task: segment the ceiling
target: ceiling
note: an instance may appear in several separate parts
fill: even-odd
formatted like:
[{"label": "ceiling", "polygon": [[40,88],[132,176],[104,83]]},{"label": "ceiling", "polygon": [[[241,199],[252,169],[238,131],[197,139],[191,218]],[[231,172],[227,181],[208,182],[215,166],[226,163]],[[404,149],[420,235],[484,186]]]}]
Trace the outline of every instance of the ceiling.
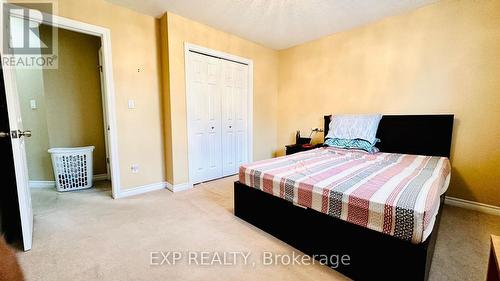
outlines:
[{"label": "ceiling", "polygon": [[389,16],[400,14],[434,2],[439,0],[107,0],[113,3],[128,7],[137,11],[157,17],[168,11],[230,33],[273,49],[283,49],[341,31],[362,25]]}]

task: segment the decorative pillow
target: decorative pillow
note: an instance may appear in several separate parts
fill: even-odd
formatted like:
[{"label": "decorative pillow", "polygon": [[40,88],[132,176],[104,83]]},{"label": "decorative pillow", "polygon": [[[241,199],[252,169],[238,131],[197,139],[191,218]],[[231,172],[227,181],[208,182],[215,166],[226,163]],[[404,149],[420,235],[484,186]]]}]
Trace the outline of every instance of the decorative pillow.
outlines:
[{"label": "decorative pillow", "polygon": [[[379,149],[375,147],[375,144],[371,144],[371,143],[365,140],[361,139],[344,139],[334,138],[330,138],[325,141],[325,145],[344,149],[357,149],[366,151],[371,154],[373,154],[379,152]],[[379,139],[375,139],[375,143],[379,142],[380,140]]]},{"label": "decorative pillow", "polygon": [[352,140],[359,139],[368,141],[371,144],[375,144],[377,130],[382,116],[381,114],[374,114],[372,115],[337,115],[333,116],[329,126],[329,132],[326,138],[339,139]]}]

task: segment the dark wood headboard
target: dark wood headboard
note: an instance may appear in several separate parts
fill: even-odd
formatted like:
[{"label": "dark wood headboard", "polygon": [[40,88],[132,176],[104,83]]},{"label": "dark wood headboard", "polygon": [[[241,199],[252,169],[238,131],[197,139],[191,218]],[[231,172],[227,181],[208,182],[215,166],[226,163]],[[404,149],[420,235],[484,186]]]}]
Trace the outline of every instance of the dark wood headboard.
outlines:
[{"label": "dark wood headboard", "polygon": [[[450,114],[444,115],[384,115],[381,119],[376,136],[382,141],[376,145],[382,152],[411,154],[450,157],[454,115]],[[324,117],[324,127],[325,139],[328,132],[331,119],[331,114]]]}]

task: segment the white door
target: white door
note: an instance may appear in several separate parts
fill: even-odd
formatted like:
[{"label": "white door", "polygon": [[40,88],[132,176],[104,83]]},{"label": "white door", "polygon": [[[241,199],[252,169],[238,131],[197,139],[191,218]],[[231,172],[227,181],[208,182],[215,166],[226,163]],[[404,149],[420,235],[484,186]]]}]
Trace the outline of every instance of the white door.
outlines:
[{"label": "white door", "polygon": [[[17,70],[13,68],[3,68],[3,73],[9,121],[10,133],[13,155],[20,216],[21,222],[23,246],[25,251],[32,249],[33,221],[33,213],[31,201],[31,195],[29,187],[29,179],[26,155],[25,138],[31,136],[31,131],[25,130],[22,120],[20,102],[17,85]],[[40,48],[39,54],[29,54],[33,56],[41,55],[41,48],[44,44],[38,39],[37,23],[28,25],[27,20],[10,14],[10,19],[8,28],[10,28],[10,42],[11,46],[17,46],[21,45],[27,35],[31,48]],[[30,70],[32,75],[37,75],[39,79],[33,79],[33,83],[43,83],[42,69],[33,67]],[[43,85],[32,85],[34,89],[43,89]],[[25,27],[30,25],[30,31],[25,35]]]},{"label": "white door", "polygon": [[31,196],[29,186],[28,172],[25,148],[25,135],[30,137],[30,132],[24,130],[22,122],[19,100],[17,93],[17,88],[15,70],[4,68],[3,73],[9,120],[10,132],[15,169],[16,181],[22,231],[23,246],[25,251],[31,250],[32,245],[33,223],[33,214],[31,202]]},{"label": "white door", "polygon": [[111,175],[110,169],[109,154],[110,156],[109,150],[109,146],[108,142],[109,138],[109,133],[108,114],[106,108],[107,104],[106,95],[106,83],[105,85],[106,80],[105,80],[103,75],[104,69],[104,65],[102,55],[102,47],[98,51],[99,69],[100,78],[101,92],[103,115],[104,135],[106,154],[106,163],[108,179],[109,180],[111,179],[110,175]]},{"label": "white door", "polygon": [[222,66],[222,129],[223,175],[226,176],[236,174],[240,165],[247,162],[247,122],[248,80],[248,65],[225,60],[221,60]]},{"label": "white door", "polygon": [[186,65],[186,69],[189,79],[187,83],[188,130],[188,135],[190,175],[190,179],[193,184],[222,177],[221,109],[220,91],[221,73],[221,60],[212,57],[190,52],[188,56],[188,62]]}]

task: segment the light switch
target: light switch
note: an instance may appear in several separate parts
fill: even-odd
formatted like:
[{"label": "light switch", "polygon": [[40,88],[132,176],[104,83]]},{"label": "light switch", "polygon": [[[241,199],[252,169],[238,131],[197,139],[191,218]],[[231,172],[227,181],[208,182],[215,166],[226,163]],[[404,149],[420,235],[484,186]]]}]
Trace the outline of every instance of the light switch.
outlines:
[{"label": "light switch", "polygon": [[34,110],[35,109],[37,109],[37,105],[36,100],[32,99],[31,101],[30,99],[30,108]]},{"label": "light switch", "polygon": [[131,167],[131,172],[135,174],[139,173],[139,165],[137,164],[132,164]]},{"label": "light switch", "polygon": [[128,101],[128,108],[130,109],[134,109],[136,108],[135,101],[136,100],[131,99],[129,100]]}]

